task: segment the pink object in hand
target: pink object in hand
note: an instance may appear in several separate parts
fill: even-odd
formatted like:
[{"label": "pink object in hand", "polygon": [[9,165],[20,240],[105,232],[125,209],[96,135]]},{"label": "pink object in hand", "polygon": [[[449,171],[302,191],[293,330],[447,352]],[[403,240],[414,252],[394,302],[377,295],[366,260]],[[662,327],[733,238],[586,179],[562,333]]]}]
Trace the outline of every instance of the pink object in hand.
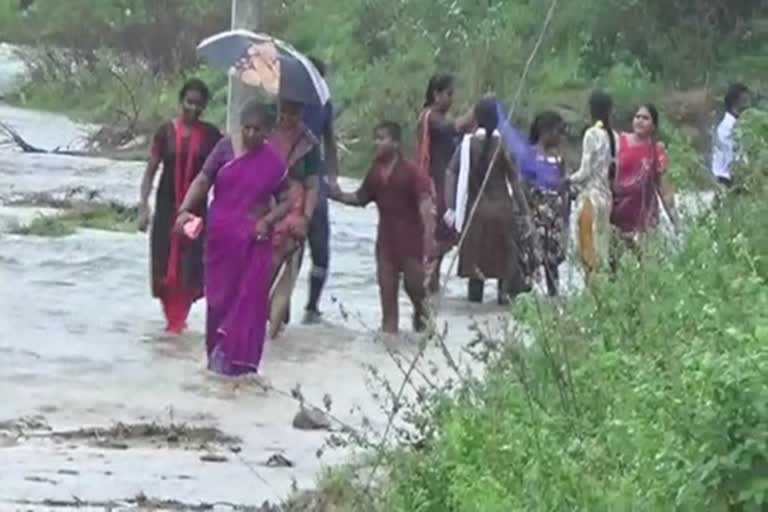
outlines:
[{"label": "pink object in hand", "polygon": [[197,239],[200,235],[202,231],[203,225],[203,221],[201,217],[193,216],[184,224],[183,229],[185,236],[192,240]]}]

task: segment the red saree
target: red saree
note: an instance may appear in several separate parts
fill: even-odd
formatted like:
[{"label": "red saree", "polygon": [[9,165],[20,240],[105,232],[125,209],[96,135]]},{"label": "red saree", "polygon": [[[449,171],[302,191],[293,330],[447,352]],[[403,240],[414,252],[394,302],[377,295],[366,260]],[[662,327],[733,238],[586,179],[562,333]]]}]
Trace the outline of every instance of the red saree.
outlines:
[{"label": "red saree", "polygon": [[661,175],[666,169],[667,159],[664,147],[661,143],[649,144],[632,144],[629,134],[621,134],[619,140],[618,163],[616,175],[612,185],[613,201],[611,216],[611,223],[623,233],[645,233],[657,226],[659,219],[659,206],[658,193]]},{"label": "red saree", "polygon": [[[191,183],[199,173],[206,159],[221,136],[219,130],[210,124],[199,122],[188,127],[188,137],[184,137],[185,125],[181,117],[160,127],[154,137],[151,149],[152,155],[162,161],[163,168],[157,192],[150,242],[152,285],[153,295],[161,300],[167,323],[166,330],[177,333],[184,329],[192,303],[203,296],[202,236],[195,240],[189,240],[173,231],[176,214]],[[204,207],[194,213],[202,217],[205,213]]]}]

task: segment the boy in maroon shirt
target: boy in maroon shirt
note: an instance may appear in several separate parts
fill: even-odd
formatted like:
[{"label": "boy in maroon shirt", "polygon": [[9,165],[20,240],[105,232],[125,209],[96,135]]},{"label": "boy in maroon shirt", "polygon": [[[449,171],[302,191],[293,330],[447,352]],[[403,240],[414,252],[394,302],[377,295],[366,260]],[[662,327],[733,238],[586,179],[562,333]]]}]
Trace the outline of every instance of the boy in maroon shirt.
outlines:
[{"label": "boy in maroon shirt", "polygon": [[398,298],[400,275],[404,277],[405,290],[414,306],[413,328],[418,332],[424,330],[426,313],[426,281],[425,262],[432,249],[434,224],[430,177],[419,170],[417,166],[403,157],[400,149],[402,130],[396,122],[382,122],[375,129],[375,154],[373,163],[361,186],[353,193],[344,193],[337,186],[330,197],[346,205],[363,207],[374,201],[379,211],[379,220],[376,247],[377,274],[382,311],[382,330],[386,333],[397,334],[399,325]]}]

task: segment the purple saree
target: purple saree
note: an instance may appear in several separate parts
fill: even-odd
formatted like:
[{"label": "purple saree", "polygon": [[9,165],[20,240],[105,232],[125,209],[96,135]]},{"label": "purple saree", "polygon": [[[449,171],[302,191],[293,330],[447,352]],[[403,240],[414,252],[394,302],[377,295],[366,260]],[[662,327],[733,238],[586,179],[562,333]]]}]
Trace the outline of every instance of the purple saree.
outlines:
[{"label": "purple saree", "polygon": [[498,129],[505,145],[517,164],[520,174],[524,181],[542,190],[555,191],[562,191],[564,184],[564,178],[562,165],[559,161],[542,155],[535,145],[531,145],[526,137],[522,134],[509,122],[507,114],[501,104],[497,102],[497,112],[499,119],[499,125]]},{"label": "purple saree", "polygon": [[207,305],[206,343],[209,369],[217,373],[234,376],[257,371],[262,356],[267,322],[269,281],[271,272],[272,244],[270,239],[257,241],[254,234],[255,222],[268,208],[271,199],[285,178],[286,171],[281,159],[268,144],[234,158],[231,140],[223,139],[216,147],[209,157],[203,170],[213,183],[214,198],[209,209],[204,258]]}]

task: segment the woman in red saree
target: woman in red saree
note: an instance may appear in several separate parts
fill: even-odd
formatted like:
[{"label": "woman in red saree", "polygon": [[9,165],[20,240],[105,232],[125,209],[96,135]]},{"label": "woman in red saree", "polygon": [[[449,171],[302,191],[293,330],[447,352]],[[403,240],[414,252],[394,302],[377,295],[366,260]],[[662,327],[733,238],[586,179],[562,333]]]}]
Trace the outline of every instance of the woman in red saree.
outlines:
[{"label": "woman in red saree", "polygon": [[[155,176],[161,164],[163,169],[156,195],[150,240],[151,280],[153,296],[160,299],[166,319],[166,332],[173,334],[183,332],[192,303],[203,296],[202,237],[193,241],[184,239],[173,231],[176,213],[191,183],[199,173],[206,159],[222,135],[215,126],[199,120],[209,100],[209,90],[201,80],[190,80],[182,88],[179,95],[181,113],[177,118],[162,125],[154,136],[148,162],[141,185],[140,210],[140,230],[146,230],[150,222],[149,199]],[[205,204],[201,203],[195,213],[202,218],[205,214]]]},{"label": "woman in red saree", "polygon": [[621,240],[630,246],[636,246],[639,237],[648,233],[658,225],[660,213],[660,199],[675,223],[674,191],[666,175],[667,159],[664,145],[656,140],[655,136],[658,129],[658,112],[654,105],[648,104],[640,107],[634,116],[632,133],[622,133],[619,137],[617,172],[612,184],[613,202],[611,213],[611,222]]},{"label": "woman in red saree", "polygon": [[269,126],[269,114],[263,105],[253,101],[245,106],[241,115],[242,149],[236,149],[230,137],[220,141],[206,162],[203,170],[193,182],[180,208],[175,230],[182,232],[186,224],[195,218],[192,213],[206,200],[209,190],[213,187],[213,199],[208,217],[205,238],[205,283],[207,304],[206,341],[209,370],[224,375],[235,376],[258,371],[265,341],[268,306],[268,294],[272,263],[272,235],[275,224],[287,213],[287,198],[281,192],[286,176],[285,164],[275,150],[265,142]]},{"label": "woman in red saree", "polygon": [[[447,169],[461,135],[471,130],[475,123],[473,108],[457,119],[450,119],[449,112],[453,102],[454,86],[454,78],[447,74],[435,74],[429,81],[425,97],[425,102],[418,121],[417,142],[417,165],[421,171],[429,175],[432,181],[432,193],[436,208],[436,219],[442,219],[446,211],[445,198],[445,178]],[[455,232],[442,222],[435,222],[435,261],[430,262],[429,277],[429,291],[434,294],[439,288],[440,269],[443,257],[455,243]]]}]

